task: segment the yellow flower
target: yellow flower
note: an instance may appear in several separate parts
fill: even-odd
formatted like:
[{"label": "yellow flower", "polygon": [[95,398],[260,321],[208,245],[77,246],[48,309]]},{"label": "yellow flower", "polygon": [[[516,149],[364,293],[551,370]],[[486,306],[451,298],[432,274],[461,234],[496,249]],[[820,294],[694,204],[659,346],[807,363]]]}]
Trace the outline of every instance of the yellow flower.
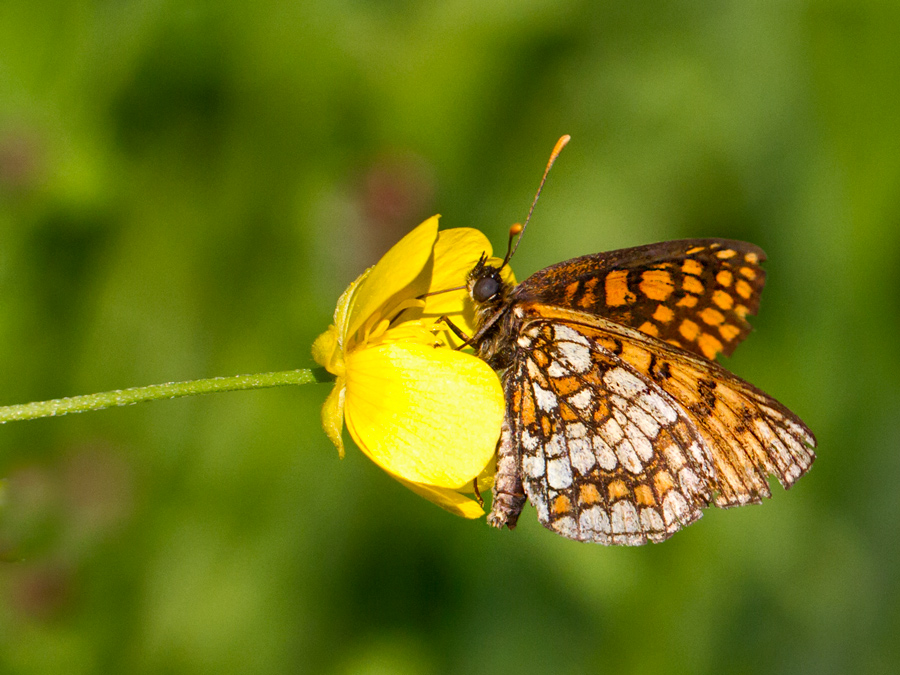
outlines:
[{"label": "yellow flower", "polygon": [[481,232],[467,227],[438,232],[438,216],[431,217],[403,238],[381,260],[352,283],[338,300],[333,323],[313,344],[313,358],[337,377],[335,386],[322,408],[323,429],[343,457],[342,431],[344,418],[354,442],[372,461],[409,488],[451,512],[473,519],[485,513],[479,504],[461,492],[472,492],[476,477],[480,488],[488,486],[493,474],[493,460],[504,411],[504,399],[498,376],[486,363],[471,354],[451,348],[461,342],[436,319],[445,314],[469,336],[473,331],[473,308],[465,289],[422,298],[426,293],[461,286],[483,252],[491,256],[490,244]]}]

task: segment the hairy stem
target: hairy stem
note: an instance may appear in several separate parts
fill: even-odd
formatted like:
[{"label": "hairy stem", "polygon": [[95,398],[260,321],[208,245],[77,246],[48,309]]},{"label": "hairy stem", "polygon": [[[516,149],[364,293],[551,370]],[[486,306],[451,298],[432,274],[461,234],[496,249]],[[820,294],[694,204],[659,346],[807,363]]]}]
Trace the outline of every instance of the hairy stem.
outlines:
[{"label": "hairy stem", "polygon": [[0,407],[0,424],[11,421],[35,419],[98,410],[150,401],[213,393],[325,382],[334,379],[323,369],[304,369],[223,377],[152,385],[58,399]]}]

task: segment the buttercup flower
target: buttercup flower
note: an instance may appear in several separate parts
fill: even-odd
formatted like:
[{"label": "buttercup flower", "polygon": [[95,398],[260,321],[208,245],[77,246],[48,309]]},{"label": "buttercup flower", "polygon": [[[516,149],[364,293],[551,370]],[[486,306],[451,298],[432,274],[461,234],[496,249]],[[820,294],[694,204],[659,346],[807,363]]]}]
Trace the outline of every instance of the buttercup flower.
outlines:
[{"label": "buttercup flower", "polygon": [[[504,411],[504,399],[498,376],[486,363],[469,353],[451,348],[461,341],[436,320],[445,314],[465,333],[473,334],[473,308],[465,289],[424,297],[425,293],[461,286],[481,255],[491,255],[491,245],[481,232],[467,227],[438,232],[438,215],[425,221],[396,244],[376,265],[365,272],[348,287],[337,303],[333,324],[313,344],[313,358],[336,377],[335,386],[322,408],[323,429],[343,457],[343,420],[356,444],[370,459],[407,487],[449,511],[473,519],[485,513],[479,504],[461,493],[472,493],[476,477],[480,488],[489,486],[493,473],[493,459]],[[512,279],[508,266],[504,271]]]}]

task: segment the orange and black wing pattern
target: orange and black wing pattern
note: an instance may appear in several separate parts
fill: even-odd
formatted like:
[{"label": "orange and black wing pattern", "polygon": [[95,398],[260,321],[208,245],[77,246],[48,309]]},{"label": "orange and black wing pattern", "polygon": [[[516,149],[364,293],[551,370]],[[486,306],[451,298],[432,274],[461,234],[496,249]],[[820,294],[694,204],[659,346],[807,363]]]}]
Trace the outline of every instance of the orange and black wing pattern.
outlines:
[{"label": "orange and black wing pattern", "polygon": [[[508,458],[514,457],[522,489],[534,506],[541,524],[569,538],[606,544],[635,545],[663,540],[701,516],[701,508],[711,504],[722,507],[754,503],[769,495],[768,476],[774,476],[788,488],[813,464],[815,439],[803,422],[780,403],[707,359],[601,317],[531,302],[519,306],[521,319],[517,358],[504,377],[508,412],[498,457],[498,486]],[[502,511],[492,511],[490,521],[497,526],[516,522]]]},{"label": "orange and black wing pattern", "polygon": [[753,244],[725,239],[692,239],[666,242],[580,257],[541,270],[521,283],[513,293],[515,301],[540,303],[598,315],[712,360],[720,353],[730,355],[752,329],[746,317],[757,312],[766,274],[759,264],[766,258],[764,252]]}]

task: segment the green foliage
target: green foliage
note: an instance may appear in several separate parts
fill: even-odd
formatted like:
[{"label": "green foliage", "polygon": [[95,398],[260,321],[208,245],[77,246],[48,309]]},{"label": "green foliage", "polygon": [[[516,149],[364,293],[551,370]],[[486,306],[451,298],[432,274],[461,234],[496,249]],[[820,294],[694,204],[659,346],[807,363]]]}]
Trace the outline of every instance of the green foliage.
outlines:
[{"label": "green foliage", "polygon": [[173,380],[311,367],[310,342],[326,327],[342,288],[408,230],[437,211],[445,227],[479,226],[502,248],[508,224],[523,218],[551,145],[562,132],[573,135],[552,176],[514,264],[518,277],[575,255],[672,238],[716,236],[750,239],[767,250],[769,277],[756,332],[727,365],[795,409],[819,436],[819,461],[794,490],[757,507],[714,513],[663,545],[627,550],[578,545],[544,532],[527,510],[514,534],[454,518],[409,493],[351,449],[342,463],[318,426],[327,385],[227,394],[5,426],[0,437],[0,673],[539,673],[550,672],[801,673],[892,672],[900,662],[898,461],[900,285],[900,11],[890,4],[827,0],[793,3],[413,2],[6,2],[0,3],[0,403],[8,404]]}]

